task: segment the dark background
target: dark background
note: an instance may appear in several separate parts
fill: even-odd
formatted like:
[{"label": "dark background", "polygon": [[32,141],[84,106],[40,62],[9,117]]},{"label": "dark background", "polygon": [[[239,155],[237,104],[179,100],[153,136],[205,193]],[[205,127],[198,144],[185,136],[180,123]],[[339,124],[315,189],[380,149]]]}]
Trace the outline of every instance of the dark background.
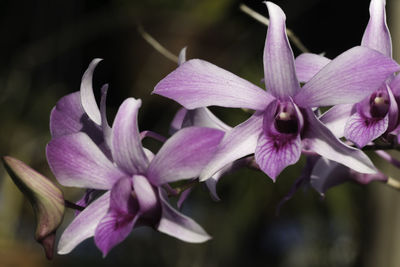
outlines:
[{"label": "dark background", "polygon": [[[83,73],[92,59],[98,57],[105,59],[95,71],[94,78],[96,95],[103,83],[110,83],[108,102],[109,120],[113,119],[119,104],[127,97],[141,98],[143,103],[139,116],[139,129],[152,130],[167,136],[169,124],[179,106],[171,100],[150,94],[157,82],[177,66],[153,49],[138,33],[137,28],[140,24],[155,38],[176,55],[186,45],[188,58],[203,58],[259,85],[263,76],[262,56],[267,28],[240,11],[239,4],[244,3],[266,16],[268,11],[261,1],[210,0],[92,1],[73,0],[65,1],[19,1],[1,0],[0,5],[0,155],[9,155],[19,158],[53,179],[46,163],[44,149],[50,138],[48,127],[50,110],[62,96],[78,90]],[[1,166],[0,174],[0,266],[177,266],[287,266],[291,267],[312,266],[367,266],[379,251],[375,247],[378,233],[376,229],[377,207],[373,191],[384,186],[376,183],[365,187],[349,183],[331,190],[324,201],[311,189],[302,189],[282,209],[280,216],[275,216],[275,208],[299,174],[304,163],[304,158],[300,163],[285,170],[274,184],[267,176],[252,170],[241,170],[222,179],[218,187],[222,202],[214,203],[204,188],[198,187],[185,204],[183,211],[198,221],[213,237],[211,241],[199,245],[187,244],[146,228],[134,230],[128,239],[118,246],[103,260],[92,239],[87,240],[68,255],[57,255],[52,262],[46,261],[40,247],[33,241],[34,219],[29,204],[16,189]],[[292,29],[310,51],[332,58],[359,43],[369,18],[369,1],[283,0],[274,2],[282,7],[287,16],[287,27]],[[214,108],[215,113],[232,126],[244,120],[247,116],[238,110]],[[82,195],[82,190],[65,188],[66,197],[74,201]],[[69,211],[64,227],[72,218]],[[301,52],[294,48],[295,56]]]}]

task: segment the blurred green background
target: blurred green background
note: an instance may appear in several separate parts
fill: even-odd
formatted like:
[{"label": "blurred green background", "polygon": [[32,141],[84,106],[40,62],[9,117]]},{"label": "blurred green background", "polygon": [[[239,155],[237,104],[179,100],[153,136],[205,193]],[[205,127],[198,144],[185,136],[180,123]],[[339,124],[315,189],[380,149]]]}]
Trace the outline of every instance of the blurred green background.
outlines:
[{"label": "blurred green background", "polygon": [[[261,86],[263,74],[262,55],[267,28],[239,11],[239,4],[244,3],[266,16],[268,11],[262,1],[212,0],[159,0],[139,1],[117,0],[21,1],[1,0],[0,5],[0,154],[17,157],[54,180],[45,160],[45,145],[50,139],[48,126],[50,111],[60,97],[79,89],[81,76],[92,59],[96,57],[105,58],[94,73],[95,90],[97,95],[102,84],[109,83],[108,114],[111,122],[122,99],[132,96],[144,100],[139,116],[139,129],[152,130],[167,136],[170,122],[179,106],[175,102],[150,93],[157,82],[177,66],[157,52],[138,34],[137,26],[141,25],[155,38],[175,54],[187,45],[187,58],[201,58],[209,61]],[[364,187],[350,183],[331,189],[324,200],[311,189],[301,189],[290,202],[284,205],[279,216],[275,215],[276,206],[299,175],[304,163],[304,158],[297,165],[287,168],[280,176],[275,184],[266,176],[253,170],[244,169],[223,178],[217,186],[222,202],[213,202],[204,188],[198,186],[183,206],[183,211],[201,224],[214,238],[202,245],[187,244],[146,228],[135,229],[126,241],[115,247],[104,260],[90,238],[68,255],[56,255],[53,261],[46,261],[40,246],[33,239],[34,217],[29,204],[0,166],[0,266],[176,266],[275,266],[279,267],[346,266],[400,266],[396,250],[400,248],[400,215],[397,208],[400,193],[378,182]],[[331,58],[360,43],[369,15],[368,11],[369,1],[282,0],[274,2],[281,6],[287,15],[287,26],[297,34],[309,50],[315,53],[324,53]],[[213,108],[216,114],[233,127],[248,116],[239,110]],[[396,1],[388,1],[389,25],[396,43]],[[78,200],[82,194],[82,189],[64,188],[68,200]],[[68,211],[62,229],[72,220],[72,213]],[[384,169],[396,178],[396,170]],[[296,56],[300,52],[294,48]]]}]

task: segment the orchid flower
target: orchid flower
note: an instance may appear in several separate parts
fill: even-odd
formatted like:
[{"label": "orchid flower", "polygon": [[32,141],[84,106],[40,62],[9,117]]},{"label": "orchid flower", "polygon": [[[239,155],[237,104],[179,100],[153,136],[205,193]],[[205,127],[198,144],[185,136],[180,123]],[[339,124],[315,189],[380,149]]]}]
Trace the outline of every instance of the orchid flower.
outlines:
[{"label": "orchid flower", "polygon": [[[156,156],[142,146],[137,124],[137,115],[142,101],[132,98],[126,99],[120,107],[112,126],[108,126],[105,114],[105,89],[103,93],[99,110],[95,100],[91,84],[91,76],[97,61],[93,61],[83,78],[80,97],[75,93],[62,100],[52,113],[51,122],[53,137],[47,147],[47,157],[50,167],[61,185],[106,191],[103,195],[92,201],[83,211],[78,214],[62,234],[58,247],[58,253],[63,254],[68,253],[84,240],[94,235],[96,244],[105,256],[111,248],[124,240],[134,227],[145,225],[153,227],[159,231],[185,241],[195,243],[207,241],[211,237],[195,222],[172,207],[168,202],[167,194],[163,187],[167,183],[198,176],[205,165],[210,160],[223,136],[223,132],[214,129],[202,127],[191,127],[180,130],[164,143]],[[56,134],[61,131],[59,127],[72,130],[68,133]],[[66,104],[72,110],[61,109],[62,103]]]},{"label": "orchid flower", "polygon": [[[400,76],[394,78],[389,76],[387,81],[383,81],[374,91],[361,101],[355,104],[339,105],[332,108],[320,118],[323,123],[334,132],[337,137],[345,137],[361,148],[383,134],[393,131],[398,125],[398,106],[395,98],[400,98]],[[385,0],[371,0],[369,11],[370,11],[370,19],[363,35],[361,45],[375,50],[389,57],[392,57],[392,44],[390,34],[386,23]],[[329,59],[316,55],[310,54],[302,54],[296,60],[296,65],[298,72],[305,83],[308,80],[327,64],[329,63]]]},{"label": "orchid flower", "polygon": [[293,54],[286,35],[284,13],[277,5],[267,2],[270,18],[270,25],[268,29],[264,53],[264,66],[265,82],[268,92],[233,74],[208,62],[198,59],[190,60],[184,63],[157,84],[153,93],[173,99],[188,109],[192,109],[214,105],[226,107],[236,107],[252,109],[256,111],[249,119],[226,133],[215,156],[205,168],[200,176],[200,180],[206,180],[230,162],[255,152],[255,159],[262,170],[274,180],[285,167],[297,162],[303,150],[311,150],[327,158],[341,163],[363,173],[373,173],[377,171],[372,163],[364,153],[341,142],[316,117],[310,108],[316,107],[359,102],[381,85],[384,80],[395,71],[399,70],[399,66],[391,59],[374,50],[364,47],[355,47],[345,52],[328,64],[301,88],[296,75]]}]

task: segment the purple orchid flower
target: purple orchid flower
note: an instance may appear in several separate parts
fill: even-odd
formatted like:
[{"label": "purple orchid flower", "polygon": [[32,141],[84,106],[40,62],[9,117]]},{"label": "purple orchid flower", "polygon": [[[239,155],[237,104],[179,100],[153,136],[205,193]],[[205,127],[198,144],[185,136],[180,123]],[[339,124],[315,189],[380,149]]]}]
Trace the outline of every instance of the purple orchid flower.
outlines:
[{"label": "purple orchid flower", "polygon": [[[400,97],[400,77],[396,76],[394,79],[390,77],[379,86],[370,94],[360,102],[353,104],[338,105],[332,108],[320,118],[323,123],[334,132],[337,137],[345,137],[353,142],[361,148],[383,134],[395,130],[398,124],[398,105],[395,99]],[[370,4],[370,19],[362,38],[361,45],[376,50],[389,57],[392,57],[392,44],[390,34],[386,23],[385,0],[372,0]],[[330,60],[318,55],[308,54],[302,54],[296,60],[296,67],[303,82],[306,82],[327,64]]]},{"label": "purple orchid flower", "polygon": [[203,60],[196,59],[185,62],[156,85],[154,93],[173,99],[189,109],[215,105],[227,107],[236,107],[252,109],[256,111],[253,116],[227,133],[219,146],[217,153],[200,175],[200,180],[206,180],[230,162],[253,153],[260,168],[274,180],[285,167],[298,162],[302,149],[311,150],[329,159],[337,161],[363,173],[377,172],[372,163],[364,153],[341,142],[317,119],[311,109],[315,107],[358,102],[376,89],[390,75],[400,67],[392,60],[376,51],[365,47],[355,47],[338,56],[301,88],[296,76],[293,53],[288,42],[285,29],[285,15],[277,5],[267,1],[270,19],[264,54],[264,63],[265,83],[269,93],[229,72]]},{"label": "purple orchid flower", "polygon": [[89,205],[77,215],[61,236],[58,247],[58,253],[63,254],[68,253],[84,240],[94,235],[96,245],[105,255],[116,245],[124,240],[135,226],[147,225],[184,241],[196,243],[207,241],[210,237],[196,222],[174,209],[168,202],[168,196],[163,187],[167,183],[198,176],[205,165],[210,160],[223,136],[223,132],[214,129],[202,127],[190,127],[181,130],[167,140],[155,156],[142,146],[137,124],[137,115],[142,101],[131,98],[124,101],[118,111],[112,127],[108,126],[105,114],[105,102],[106,90],[103,90],[100,110],[96,104],[91,84],[93,70],[98,61],[94,60],[83,77],[80,95],[74,93],[60,100],[52,113],[51,126],[53,137],[47,147],[47,156],[49,164],[58,181],[65,186],[71,186],[97,190],[106,190],[106,192],[95,200],[81,201]]}]

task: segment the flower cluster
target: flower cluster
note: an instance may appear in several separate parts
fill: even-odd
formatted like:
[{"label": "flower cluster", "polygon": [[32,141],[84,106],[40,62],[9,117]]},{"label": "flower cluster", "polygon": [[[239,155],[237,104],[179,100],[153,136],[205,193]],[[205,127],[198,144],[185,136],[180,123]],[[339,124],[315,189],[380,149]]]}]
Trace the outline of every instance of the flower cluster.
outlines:
[{"label": "flower cluster", "polygon": [[[197,58],[186,61],[185,48],[180,54],[178,67],[155,86],[153,93],[172,99],[182,105],[171,124],[171,137],[165,138],[150,131],[139,132],[137,118],[141,103],[140,99],[129,98],[122,102],[111,127],[106,119],[106,100],[108,85],[103,85],[99,106],[96,102],[92,85],[92,76],[99,59],[94,59],[83,76],[80,91],[64,96],[52,110],[50,118],[51,141],[47,145],[47,160],[54,175],[61,186],[85,188],[86,192],[76,205],[67,201],[57,209],[63,201],[62,193],[49,181],[20,162],[8,157],[4,160],[17,184],[24,183],[24,188],[33,188],[32,203],[42,203],[39,210],[43,215],[56,210],[58,215],[53,221],[54,226],[39,239],[51,234],[52,241],[46,246],[51,249],[54,243],[54,233],[62,217],[64,205],[76,209],[75,217],[62,234],[58,246],[58,254],[70,253],[82,240],[92,237],[104,256],[116,245],[122,242],[136,226],[146,226],[184,241],[195,243],[207,241],[210,237],[200,225],[180,212],[179,208],[195,183],[205,182],[213,198],[219,200],[216,185],[221,176],[243,166],[250,166],[262,171],[274,182],[285,167],[297,163],[302,153],[308,158],[302,174],[285,200],[291,197],[300,184],[309,183],[321,194],[334,185],[350,180],[364,184],[374,180],[386,181],[388,177],[381,173],[361,149],[367,147],[391,162],[397,161],[376,146],[376,140],[391,148],[397,146],[400,132],[398,104],[400,100],[400,78],[396,74],[400,67],[392,58],[392,44],[386,21],[385,0],[372,0],[370,6],[370,19],[360,45],[347,50],[332,60],[316,54],[304,53],[295,59],[286,34],[285,15],[278,5],[266,1],[270,19],[263,56],[265,90],[209,62]],[[234,127],[228,126],[211,113],[207,106],[216,106],[254,110],[250,118]],[[142,141],[147,136],[164,143],[157,153],[143,146]],[[178,210],[169,201],[170,196],[178,196]],[[328,111],[321,115],[321,107],[329,107]],[[176,181],[187,180],[177,187]],[[29,177],[38,182],[29,184]]]}]

